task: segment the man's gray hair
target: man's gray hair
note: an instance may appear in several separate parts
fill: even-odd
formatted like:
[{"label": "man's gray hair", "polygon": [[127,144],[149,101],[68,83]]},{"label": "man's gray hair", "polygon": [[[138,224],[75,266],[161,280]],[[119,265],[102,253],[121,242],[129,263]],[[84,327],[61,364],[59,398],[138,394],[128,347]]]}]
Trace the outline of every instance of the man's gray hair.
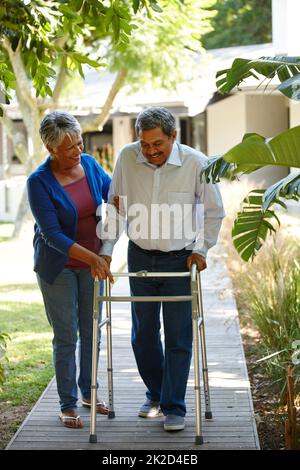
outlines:
[{"label": "man's gray hair", "polygon": [[72,136],[79,135],[81,132],[80,125],[76,118],[69,113],[64,111],[54,111],[47,114],[43,119],[40,125],[40,136],[45,146],[49,145],[54,148],[61,143],[65,136],[68,135]]},{"label": "man's gray hair", "polygon": [[148,130],[153,129],[158,127],[162,129],[163,133],[170,137],[171,137],[176,129],[176,123],[174,117],[169,110],[163,107],[149,107],[139,113],[136,120],[135,127],[136,133],[139,137],[140,132],[144,130]]}]

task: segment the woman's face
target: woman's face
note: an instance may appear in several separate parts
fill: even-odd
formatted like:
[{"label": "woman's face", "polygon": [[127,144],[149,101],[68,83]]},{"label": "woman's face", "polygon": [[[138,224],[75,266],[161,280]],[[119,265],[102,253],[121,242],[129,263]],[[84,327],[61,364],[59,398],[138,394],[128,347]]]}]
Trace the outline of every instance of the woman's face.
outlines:
[{"label": "woman's face", "polygon": [[61,142],[55,147],[47,146],[47,149],[56,160],[59,165],[60,169],[66,170],[71,169],[81,163],[81,154],[83,150],[83,142],[81,134],[75,135],[71,135],[67,134]]}]

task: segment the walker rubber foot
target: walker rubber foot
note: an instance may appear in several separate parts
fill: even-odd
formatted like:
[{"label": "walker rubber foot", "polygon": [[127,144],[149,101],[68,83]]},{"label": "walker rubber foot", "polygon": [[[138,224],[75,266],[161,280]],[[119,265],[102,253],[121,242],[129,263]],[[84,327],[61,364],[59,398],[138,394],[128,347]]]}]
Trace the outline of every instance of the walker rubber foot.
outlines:
[{"label": "walker rubber foot", "polygon": [[209,412],[205,412],[205,419],[213,419],[212,413],[210,410]]},{"label": "walker rubber foot", "polygon": [[91,434],[89,438],[89,442],[92,443],[97,443],[97,435],[95,434]]},{"label": "walker rubber foot", "polygon": [[195,445],[202,445],[204,443],[203,436],[196,436],[195,439]]},{"label": "walker rubber foot", "polygon": [[108,415],[108,419],[114,419],[115,417],[115,412],[113,411],[109,411]]}]

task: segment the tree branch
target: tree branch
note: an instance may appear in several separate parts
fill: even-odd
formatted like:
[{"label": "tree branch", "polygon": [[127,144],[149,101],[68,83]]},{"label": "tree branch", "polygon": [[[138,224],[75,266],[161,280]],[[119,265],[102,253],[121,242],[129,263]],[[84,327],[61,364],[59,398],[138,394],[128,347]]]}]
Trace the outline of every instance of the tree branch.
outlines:
[{"label": "tree branch", "polygon": [[64,85],[65,79],[67,75],[66,72],[66,56],[63,56],[60,67],[57,80],[53,91],[53,99],[54,103],[57,103]]},{"label": "tree branch", "polygon": [[118,73],[111,88],[106,100],[103,106],[101,113],[96,117],[88,116],[81,121],[81,128],[83,132],[101,131],[109,116],[112,105],[117,94],[123,85],[127,74],[127,70],[125,68],[121,68]]},{"label": "tree branch", "polygon": [[20,42],[15,52],[13,51],[10,43],[8,39],[4,37],[3,44],[4,47],[8,53],[9,57],[14,73],[16,80],[16,91],[20,100],[26,104],[30,107],[32,107],[34,103],[32,92],[27,76],[23,61],[21,56],[20,49]]}]

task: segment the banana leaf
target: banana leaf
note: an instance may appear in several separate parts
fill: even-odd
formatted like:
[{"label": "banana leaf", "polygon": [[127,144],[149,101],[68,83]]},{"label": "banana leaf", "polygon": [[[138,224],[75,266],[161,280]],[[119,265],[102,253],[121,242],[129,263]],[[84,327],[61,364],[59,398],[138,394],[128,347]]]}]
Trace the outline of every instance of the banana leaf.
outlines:
[{"label": "banana leaf", "polygon": [[286,209],[286,205],[281,198],[289,199],[300,200],[300,171],[289,175],[265,190],[255,190],[250,192],[243,202],[243,209],[238,214],[232,230],[233,243],[243,260],[247,261],[254,258],[258,251],[262,246],[268,234],[277,232],[273,225],[273,220],[276,220],[280,226],[280,222],[274,210],[269,208],[276,203]]},{"label": "banana leaf", "polygon": [[210,180],[214,183],[219,182],[221,177],[226,177],[232,180],[236,179],[238,174],[248,174],[269,165],[275,165],[300,168],[300,125],[282,133],[270,139],[266,139],[258,134],[253,133],[245,135],[242,141],[223,155],[210,158],[200,174],[201,181],[205,177],[206,182],[210,182]]},{"label": "banana leaf", "polygon": [[300,125],[283,132],[272,138],[266,139],[258,134],[250,134],[245,136],[242,142],[232,148],[222,156],[227,163],[234,163],[237,165],[236,170],[239,171],[250,172],[267,165],[276,165],[300,168]]},{"label": "banana leaf", "polygon": [[260,76],[262,76],[271,81],[276,75],[280,82],[280,83],[277,87],[278,90],[286,96],[295,100],[300,100],[300,57],[294,57],[277,56],[273,57],[264,57],[254,60],[236,58],[233,62],[231,68],[222,70],[217,72],[216,77],[217,79],[216,84],[220,92],[223,94],[229,93],[233,89],[248,78],[253,77],[258,80],[262,81]]},{"label": "banana leaf", "polygon": [[207,184],[211,181],[214,183],[220,182],[220,177],[225,177],[231,180],[237,179],[234,175],[234,170],[236,167],[236,165],[225,161],[222,156],[217,156],[209,158],[207,163],[200,173],[200,182],[203,183],[203,176]]},{"label": "banana leaf", "polygon": [[287,176],[274,184],[267,189],[264,193],[262,200],[262,211],[266,210],[275,200],[277,201],[279,197],[283,197],[287,199],[293,199],[298,201],[300,198],[300,170],[299,172],[291,173]]},{"label": "banana leaf", "polygon": [[[241,258],[245,261],[253,260],[258,251],[262,246],[268,234],[272,232],[276,233],[276,230],[272,224],[275,219],[280,226],[280,222],[274,211],[270,209],[262,210],[263,198],[265,190],[255,190],[250,192],[243,201],[243,209],[238,214],[232,229],[232,233],[233,243]],[[274,198],[273,202],[285,206],[281,200]]]}]

